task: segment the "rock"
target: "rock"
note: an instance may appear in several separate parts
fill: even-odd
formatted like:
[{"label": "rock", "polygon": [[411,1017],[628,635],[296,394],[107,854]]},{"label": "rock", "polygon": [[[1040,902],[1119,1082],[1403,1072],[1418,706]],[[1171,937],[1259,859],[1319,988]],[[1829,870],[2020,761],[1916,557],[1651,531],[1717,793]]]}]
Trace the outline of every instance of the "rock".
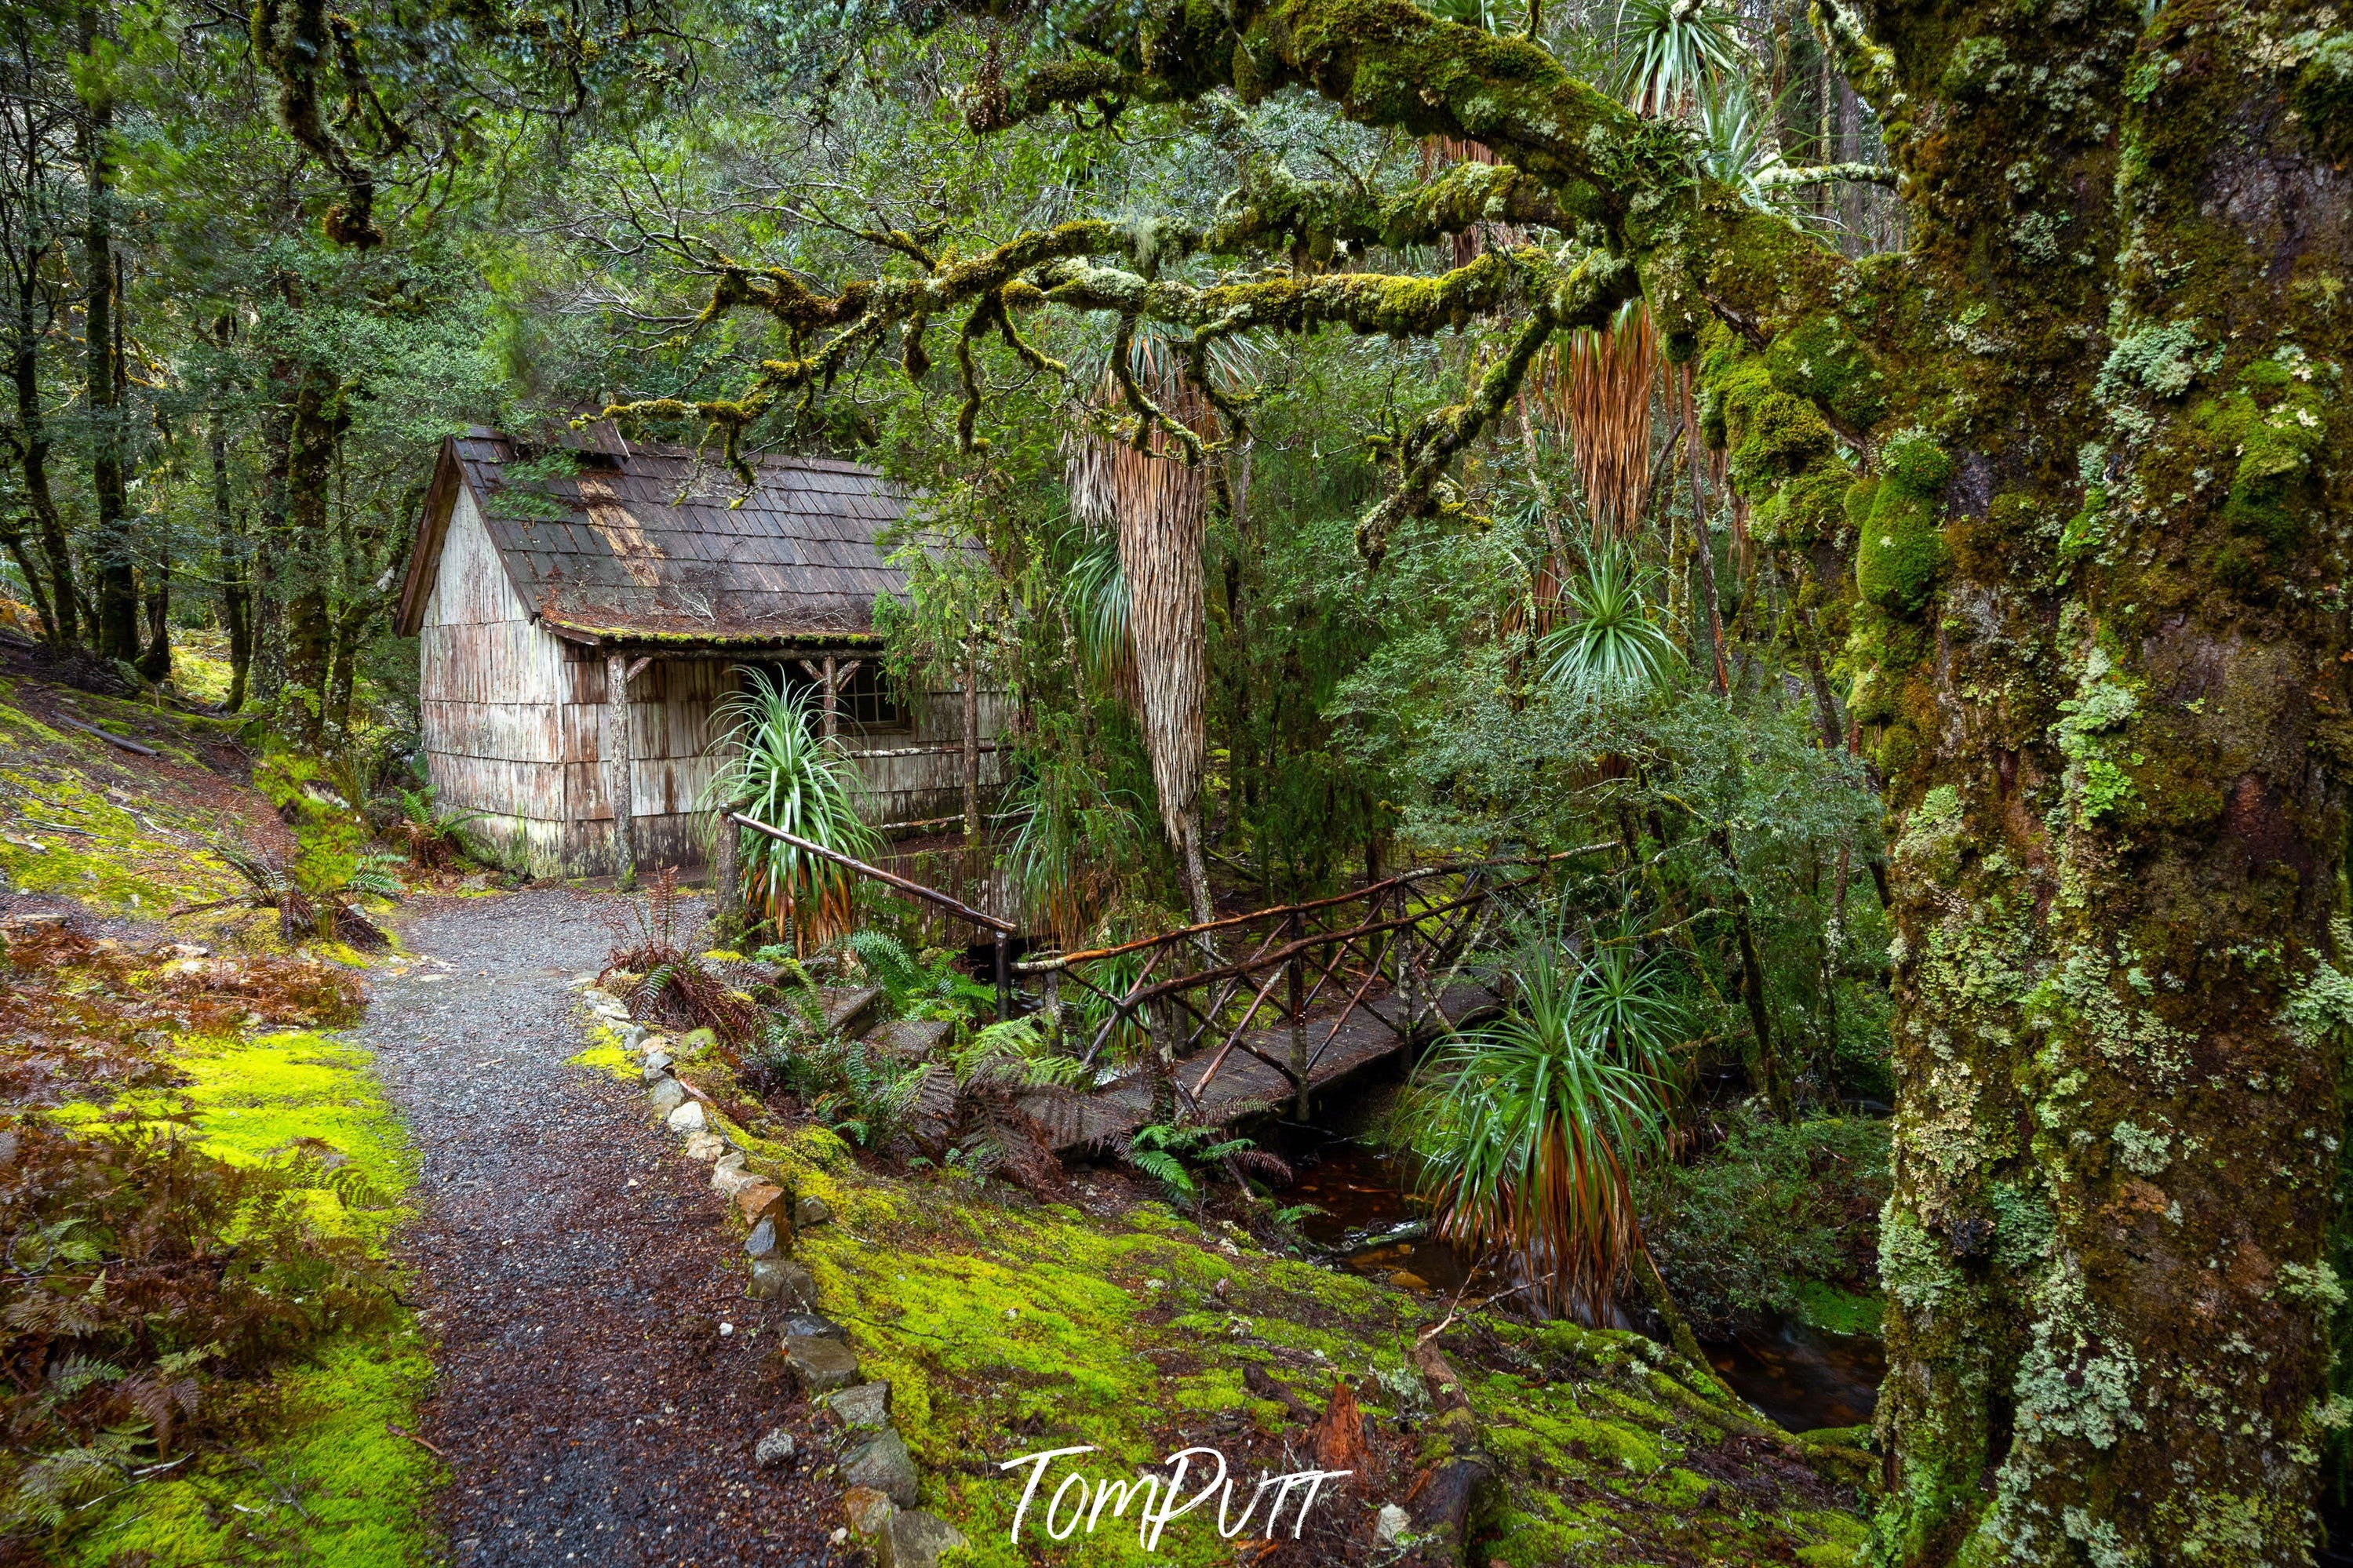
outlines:
[{"label": "rock", "polygon": [[742,1170],[746,1163],[746,1154],[740,1149],[731,1149],[721,1156],[717,1163],[720,1167]]},{"label": "rock", "polygon": [[624,1049],[634,1051],[640,1049],[647,1037],[647,1032],[643,1026],[633,1021],[615,1025],[615,1031]]},{"label": "rock", "polygon": [[754,1223],[745,1244],[746,1254],[755,1259],[782,1255],[790,1238],[788,1228],[779,1224],[783,1216],[779,1214],[765,1215]]},{"label": "rock", "polygon": [[883,993],[879,987],[866,986],[847,990],[836,987],[824,987],[826,1026],[829,1034],[844,1037],[856,1037],[872,1018],[883,998]]},{"label": "rock", "polygon": [[1405,1509],[1393,1502],[1382,1504],[1377,1515],[1375,1532],[1376,1546],[1386,1546],[1399,1540],[1410,1525],[1410,1517]]},{"label": "rock", "polygon": [[634,1048],[648,1054],[661,1052],[667,1056],[670,1051],[670,1040],[667,1035],[659,1033],[647,1034],[638,1026],[630,1026],[638,1028],[640,1037]]},{"label": "rock", "polygon": [[806,1195],[798,1198],[794,1205],[793,1216],[796,1228],[808,1228],[823,1224],[832,1216],[830,1207],[822,1198],[813,1195]]},{"label": "rock", "polygon": [[816,1307],[817,1289],[814,1279],[805,1268],[786,1258],[772,1257],[754,1260],[745,1295],[754,1300],[776,1301],[789,1310],[810,1311]]},{"label": "rock", "polygon": [[706,1131],[708,1128],[707,1113],[700,1101],[686,1100],[673,1108],[665,1119],[670,1131],[687,1135],[691,1135]]},{"label": "rock", "polygon": [[847,1426],[881,1428],[888,1426],[890,1386],[888,1380],[878,1380],[838,1390],[825,1402],[836,1416]]},{"label": "rock", "polygon": [[739,1165],[732,1165],[724,1158],[713,1166],[712,1187],[723,1195],[732,1197],[741,1189],[760,1180]]},{"label": "rock", "polygon": [[[893,1428],[886,1427],[881,1435],[854,1449],[843,1462],[840,1474],[849,1486],[871,1486],[882,1491],[902,1508],[913,1507],[919,1496],[919,1474],[913,1457],[902,1436]],[[816,1342],[828,1346],[833,1342]]]},{"label": "rock", "polygon": [[658,1051],[646,1054],[641,1069],[641,1079],[649,1087],[670,1074],[672,1065],[671,1060],[666,1053]]},{"label": "rock", "polygon": [[1388,1273],[1387,1282],[1393,1287],[1416,1294],[1430,1294],[1431,1288],[1423,1278],[1408,1270],[1399,1269]]},{"label": "rock", "polygon": [[952,1034],[954,1025],[943,1020],[892,1020],[878,1025],[865,1034],[864,1042],[881,1055],[911,1062],[927,1058],[946,1044]]},{"label": "rock", "polygon": [[810,1312],[793,1312],[782,1319],[778,1325],[778,1332],[783,1335],[797,1335],[846,1340],[846,1329],[820,1314]]},{"label": "rock", "polygon": [[846,1490],[842,1500],[850,1530],[862,1537],[873,1537],[883,1532],[898,1511],[896,1504],[883,1492],[870,1487],[853,1487]]},{"label": "rock", "polygon": [[754,1453],[754,1463],[761,1468],[776,1468],[789,1462],[797,1453],[797,1441],[789,1432],[781,1426],[771,1429],[759,1439]]},{"label": "rock", "polygon": [[[786,1372],[806,1394],[814,1395],[849,1386],[858,1379],[859,1366],[856,1356],[842,1341],[811,1336],[789,1335],[784,1337],[783,1359]],[[848,1476],[854,1483],[863,1478]]]},{"label": "rock", "polygon": [[738,1210],[748,1222],[755,1225],[763,1218],[768,1217],[772,1205],[781,1207],[782,1191],[772,1184],[764,1180],[755,1182],[739,1190],[733,1199]]},{"label": "rock", "polygon": [[654,1085],[649,1093],[649,1100],[657,1113],[665,1117],[687,1100],[684,1088],[673,1079],[664,1078]]},{"label": "rock", "polygon": [[689,1136],[684,1151],[689,1158],[708,1163],[716,1162],[729,1146],[724,1139],[711,1131],[697,1131]]},{"label": "rock", "polygon": [[881,1568],[935,1568],[943,1553],[966,1546],[966,1541],[951,1524],[926,1510],[913,1510],[894,1513],[876,1546]]}]

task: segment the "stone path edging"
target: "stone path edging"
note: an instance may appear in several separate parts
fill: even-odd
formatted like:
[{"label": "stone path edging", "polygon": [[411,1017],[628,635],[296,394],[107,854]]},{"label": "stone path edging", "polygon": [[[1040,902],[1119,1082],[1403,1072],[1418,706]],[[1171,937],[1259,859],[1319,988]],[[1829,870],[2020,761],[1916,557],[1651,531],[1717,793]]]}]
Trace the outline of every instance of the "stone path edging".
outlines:
[{"label": "stone path edging", "polygon": [[[853,1532],[870,1542],[882,1568],[935,1568],[942,1553],[968,1544],[952,1524],[918,1507],[921,1476],[905,1439],[891,1422],[889,1381],[864,1379],[844,1328],[821,1315],[815,1279],[789,1255],[797,1232],[828,1222],[831,1212],[821,1196],[794,1194],[785,1184],[749,1168],[747,1152],[730,1139],[726,1123],[708,1100],[676,1077],[670,1040],[632,1019],[621,999],[592,985],[579,994],[591,1016],[591,1037],[601,1032],[637,1060],[651,1115],[681,1139],[684,1154],[712,1166],[712,1187],[744,1223],[751,1274],[745,1295],[779,1308],[780,1354],[786,1371],[807,1397],[829,1409],[849,1436],[839,1462],[848,1521],[838,1539]],[[772,1447],[773,1433],[760,1444],[776,1464],[791,1458],[790,1437]]]}]

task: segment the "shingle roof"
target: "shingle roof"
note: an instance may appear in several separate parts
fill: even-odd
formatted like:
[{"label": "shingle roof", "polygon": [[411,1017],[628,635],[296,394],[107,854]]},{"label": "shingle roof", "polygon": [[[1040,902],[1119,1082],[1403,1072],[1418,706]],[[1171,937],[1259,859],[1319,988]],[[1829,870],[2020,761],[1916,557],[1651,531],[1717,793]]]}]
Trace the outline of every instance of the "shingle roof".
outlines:
[{"label": "shingle roof", "polygon": [[[876,535],[905,515],[904,496],[871,468],[825,458],[769,457],[754,459],[756,482],[747,495],[736,476],[684,448],[623,442],[606,426],[570,452],[571,477],[552,477],[565,463],[540,463],[551,450],[478,427],[446,443],[426,508],[398,616],[402,631],[413,632],[421,618],[459,484],[471,492],[516,592],[552,631],[586,639],[757,643],[871,637],[875,597],[905,592],[905,574],[887,563]],[[527,461],[536,472],[510,472]]]}]

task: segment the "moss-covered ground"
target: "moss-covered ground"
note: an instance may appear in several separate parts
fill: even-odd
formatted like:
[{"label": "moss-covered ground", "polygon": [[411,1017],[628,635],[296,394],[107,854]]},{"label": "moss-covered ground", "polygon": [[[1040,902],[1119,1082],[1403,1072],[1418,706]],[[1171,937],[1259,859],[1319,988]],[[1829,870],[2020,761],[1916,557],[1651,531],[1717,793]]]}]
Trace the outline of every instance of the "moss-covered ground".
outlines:
[{"label": "moss-covered ground", "polygon": [[[70,898],[99,912],[158,919],[177,905],[226,897],[240,886],[234,869],[209,847],[227,831],[246,837],[276,829],[265,801],[213,768],[234,741],[231,723],[155,704],[73,691],[20,676],[0,678],[0,888]],[[65,721],[70,718],[160,752],[151,759],[128,752]]]},{"label": "moss-covered ground", "polygon": [[[795,1254],[818,1280],[824,1311],[846,1326],[867,1374],[891,1380],[895,1420],[923,1468],[925,1502],[964,1531],[973,1563],[1141,1562],[1134,1527],[1082,1531],[1041,1559],[1034,1514],[1018,1548],[1008,1540],[1021,1487],[998,1466],[1022,1455],[1084,1444],[1097,1450],[1079,1462],[1096,1477],[1126,1474],[1193,1443],[1219,1447],[1244,1475],[1302,1468],[1300,1410],[1319,1411],[1344,1383],[1374,1421],[1364,1476],[1333,1516],[1349,1540],[1369,1542],[1372,1510],[1398,1500],[1435,1450],[1426,1381],[1412,1369],[1415,1348],[1444,1310],[1387,1286],[1270,1252],[1238,1226],[1202,1223],[1154,1202],[1100,1215],[944,1173],[899,1180],[865,1169],[836,1136],[815,1126],[765,1140],[726,1126],[751,1163],[797,1196],[823,1198],[834,1217],[799,1235]],[[1642,1337],[1467,1313],[1434,1339],[1461,1372],[1487,1456],[1505,1483],[1478,1533],[1482,1556],[1519,1567],[1577,1563],[1850,1562],[1862,1535],[1853,1492],[1807,1468],[1802,1447],[1736,1407],[1699,1371]],[[1236,1549],[1198,1516],[1168,1528],[1155,1562],[1228,1562]],[[580,1061],[635,1079],[629,1060],[602,1032]]]},{"label": "moss-covered ground", "polygon": [[[318,1563],[365,1568],[425,1562],[429,1554],[421,1505],[441,1473],[423,1447],[394,1432],[415,1425],[410,1410],[432,1373],[427,1343],[404,1312],[385,1329],[336,1339],[306,1363],[279,1373],[241,1414],[250,1442],[196,1454],[179,1472],[148,1479],[100,1508],[100,1519],[73,1538],[69,1561],[79,1564]],[[312,1219],[323,1234],[353,1236],[379,1247],[403,1213],[397,1204],[413,1179],[414,1163],[400,1122],[368,1070],[369,1055],[329,1035],[296,1031],[188,1042],[174,1055],[191,1081],[165,1096],[128,1097],[116,1110],[173,1112],[210,1153],[236,1163],[278,1161],[303,1152],[358,1176],[343,1193],[312,1193]]]}]

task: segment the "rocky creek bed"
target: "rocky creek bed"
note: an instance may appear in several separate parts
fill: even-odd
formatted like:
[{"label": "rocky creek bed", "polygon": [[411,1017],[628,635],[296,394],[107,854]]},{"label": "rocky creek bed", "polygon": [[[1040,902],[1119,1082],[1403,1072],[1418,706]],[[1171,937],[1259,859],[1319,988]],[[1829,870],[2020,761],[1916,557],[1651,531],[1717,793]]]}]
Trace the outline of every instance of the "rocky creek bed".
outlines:
[{"label": "rocky creek bed", "polygon": [[[811,1410],[791,1394],[760,1304],[745,1300],[742,1247],[702,1171],[646,1112],[640,1095],[569,1062],[582,1048],[575,978],[601,965],[621,906],[613,897],[554,888],[501,897],[414,900],[399,919],[410,959],[370,976],[370,1006],[360,1033],[419,1153],[418,1218],[402,1240],[439,1373],[422,1433],[451,1467],[439,1517],[456,1564],[822,1563],[843,1557],[829,1537],[840,1521],[839,1488],[812,1463]],[[760,1438],[780,1426],[798,1437],[797,1459],[764,1468],[754,1458]]]}]

